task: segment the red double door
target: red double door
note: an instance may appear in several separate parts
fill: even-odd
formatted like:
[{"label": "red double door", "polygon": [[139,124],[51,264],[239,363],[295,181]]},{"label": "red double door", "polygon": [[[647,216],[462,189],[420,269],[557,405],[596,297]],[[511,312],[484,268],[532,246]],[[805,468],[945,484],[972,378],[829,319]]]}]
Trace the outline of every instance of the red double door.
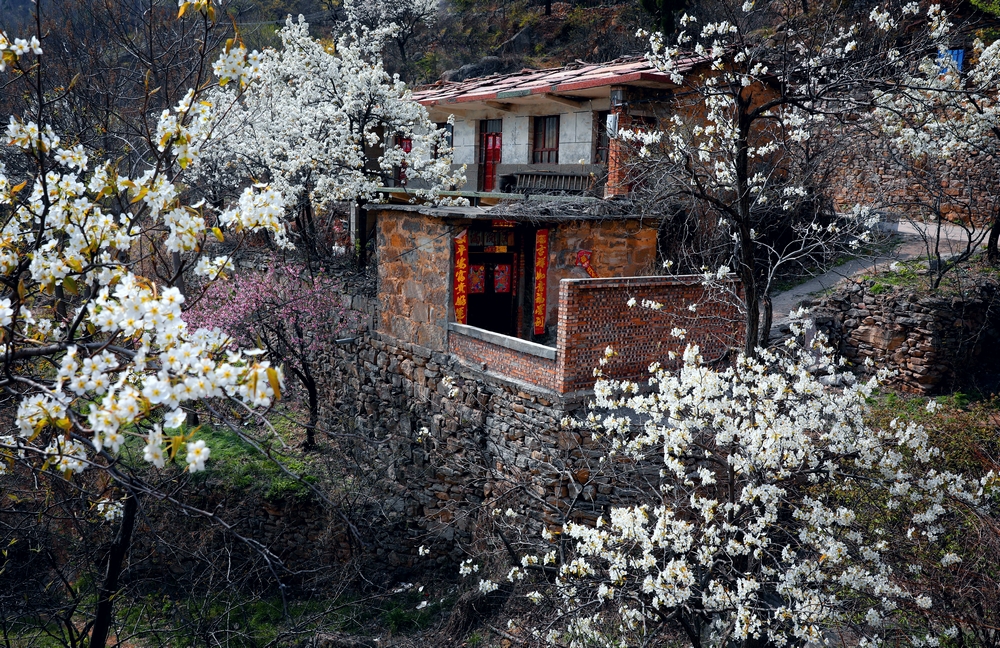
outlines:
[{"label": "red double door", "polygon": [[482,133],[481,152],[481,161],[482,175],[481,190],[485,192],[493,191],[496,187],[497,179],[497,166],[501,163],[502,135],[500,132],[486,132]]}]

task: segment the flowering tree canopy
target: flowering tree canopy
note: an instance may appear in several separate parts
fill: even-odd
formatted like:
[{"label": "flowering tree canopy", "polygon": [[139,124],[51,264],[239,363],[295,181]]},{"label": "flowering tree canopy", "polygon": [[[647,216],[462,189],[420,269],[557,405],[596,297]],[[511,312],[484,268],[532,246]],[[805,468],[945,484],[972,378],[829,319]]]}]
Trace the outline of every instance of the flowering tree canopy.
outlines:
[{"label": "flowering tree canopy", "polygon": [[330,200],[371,199],[395,169],[404,168],[406,179],[423,181],[428,188],[416,190],[419,195],[432,197],[448,185],[461,185],[465,175],[451,171],[450,149],[443,131],[430,122],[425,108],[410,99],[410,93],[399,79],[391,77],[382,66],[380,53],[385,39],[396,29],[392,25],[369,29],[362,26],[339,37],[334,53],[308,34],[308,25],[301,16],[297,22],[289,18],[280,33],[283,48],[251,54],[251,73],[256,81],[243,92],[225,87],[213,91],[213,103],[233,104],[220,125],[220,135],[205,150],[198,170],[204,177],[223,169],[232,174],[234,183],[247,183],[253,178],[266,179],[293,204],[305,201],[318,205]]},{"label": "flowering tree canopy", "polygon": [[940,39],[929,55],[924,56],[892,86],[875,93],[875,108],[871,116],[873,129],[887,135],[894,151],[898,152],[898,163],[914,181],[920,183],[926,196],[922,199],[911,192],[900,200],[929,221],[937,220],[964,230],[966,244],[959,253],[943,258],[936,241],[928,240],[928,258],[936,258],[933,286],[937,286],[947,270],[970,257],[989,231],[989,254],[995,261],[1000,233],[1000,197],[994,189],[997,165],[1000,160],[1000,40],[987,45],[977,37],[968,56],[962,58],[963,70],[949,48],[956,36],[948,17],[942,14],[935,27]]},{"label": "flowering tree canopy", "polygon": [[640,152],[635,164],[641,183],[657,204],[677,202],[680,209],[712,224],[721,256],[717,263],[732,266],[743,283],[747,336],[744,351],[751,355],[756,345],[766,346],[771,317],[768,295],[776,269],[791,260],[821,261],[835,245],[863,244],[876,220],[865,205],[847,213],[836,213],[822,195],[824,153],[833,143],[814,138],[821,125],[834,116],[844,117],[867,109],[872,88],[904,73],[913,55],[941,36],[942,11],[936,4],[927,11],[927,23],[901,37],[901,22],[911,20],[921,11],[917,2],[888,4],[869,11],[837,3],[815,3],[806,10],[800,3],[783,0],[720,1],[708,4],[703,16],[683,14],[678,33],[669,40],[662,34],[651,34],[651,61],[687,92],[677,93],[677,109],[664,128],[621,131],[620,138],[634,143]]},{"label": "flowering tree canopy", "polygon": [[353,332],[360,323],[358,314],[345,308],[340,283],[320,273],[313,275],[302,265],[292,263],[271,267],[265,272],[244,272],[225,282],[215,282],[209,286],[199,301],[188,313],[188,319],[194,324],[223,330],[242,346],[261,346],[268,350],[268,356],[293,375],[306,391],[310,419],[306,425],[307,445],[314,444],[314,432],[319,419],[319,385],[317,373],[320,352],[331,348],[339,337]]},{"label": "flowering tree canopy", "polygon": [[[945,529],[954,506],[983,506],[997,481],[992,471],[976,480],[939,468],[924,428],[894,419],[887,429],[876,429],[865,423],[866,403],[878,381],[859,382],[838,367],[820,335],[809,348],[795,346],[740,359],[730,369],[716,370],[702,364],[697,347],[689,347],[677,373],[652,367],[651,392],[641,393],[636,383],[599,381],[595,389],[597,409],[585,424],[605,438],[610,451],[607,464],[635,467],[628,484],[634,502],[610,507],[594,526],[569,522],[563,527],[561,545],[544,545],[511,571],[509,579],[517,582],[533,569],[554,569],[554,583],[527,595],[538,603],[557,597],[555,618],[546,637],[553,646],[642,646],[666,626],[683,633],[693,646],[750,646],[825,643],[841,631],[870,646],[898,632],[892,620],[936,603],[915,577],[897,574],[898,557],[916,547],[946,568],[962,561],[950,548]],[[893,535],[897,524],[908,530],[903,538]],[[915,645],[935,637],[912,637]],[[936,630],[954,635],[955,629],[944,626]]]},{"label": "flowering tree canopy", "polygon": [[402,64],[406,65],[409,59],[408,46],[421,27],[431,27],[435,22],[440,0],[401,0],[397,2],[384,2],[380,0],[346,0],[344,4],[350,26],[372,30],[391,25],[396,25],[389,38],[395,45]]},{"label": "flowering tree canopy", "polygon": [[[0,353],[6,402],[17,411],[13,428],[0,435],[0,472],[15,462],[54,470],[68,478],[89,468],[108,469],[129,437],[139,437],[145,445],[143,459],[159,468],[184,449],[189,471],[203,470],[210,450],[181,431],[186,406],[208,398],[232,398],[248,407],[269,406],[280,393],[282,371],[256,356],[261,352],[235,349],[225,332],[188,327],[181,312],[186,298],[177,287],[159,286],[142,274],[156,261],[148,249],[166,249],[192,259],[195,273],[214,280],[232,265],[228,257],[209,258],[201,253],[207,236],[259,231],[271,233],[279,244],[286,244],[279,195],[267,186],[246,188],[233,208],[215,210],[202,203],[188,204],[177,171],[197,158],[214,125],[215,107],[199,87],[158,117],[150,167],[132,177],[123,174],[112,161],[92,161],[81,145],[62,141],[45,122],[46,97],[36,96],[37,116],[10,116],[4,142],[20,150],[33,171],[25,177],[8,177],[0,165]],[[42,48],[37,38],[23,39],[0,34],[1,69],[9,67],[24,78],[42,74]],[[249,80],[242,47],[235,45],[223,56],[222,81],[241,86]],[[213,10],[208,3],[195,5],[203,14]]]}]

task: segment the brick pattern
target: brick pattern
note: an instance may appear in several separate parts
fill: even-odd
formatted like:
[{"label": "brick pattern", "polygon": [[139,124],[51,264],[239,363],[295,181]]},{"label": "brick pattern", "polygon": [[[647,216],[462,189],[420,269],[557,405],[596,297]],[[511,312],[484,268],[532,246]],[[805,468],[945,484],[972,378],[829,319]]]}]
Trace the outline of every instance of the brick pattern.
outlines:
[{"label": "brick pattern", "polygon": [[557,361],[506,348],[452,331],[449,335],[449,351],[463,360],[485,371],[501,375],[507,378],[524,382],[557,392],[561,386],[557,373]]},{"label": "brick pattern", "polygon": [[[698,344],[705,362],[718,360],[741,343],[742,320],[734,303],[705,288],[698,277],[636,277],[630,278],[563,280],[560,284],[556,357],[554,361],[503,347],[453,332],[449,333],[449,351],[464,361],[494,374],[563,394],[591,389],[595,381],[594,372],[609,345],[617,354],[605,368],[604,376],[617,379],[641,380],[647,377],[650,364],[657,361],[667,368],[679,368],[683,350],[688,343]],[[664,305],[658,310],[641,307],[645,299]],[[674,327],[688,331],[684,340],[670,335]],[[637,305],[630,308],[627,303],[631,297],[636,299]],[[677,355],[670,360],[670,351]]]},{"label": "brick pattern", "polygon": [[[648,376],[648,366],[659,361],[664,367],[675,368],[681,365],[681,354],[688,343],[699,345],[703,358],[709,362],[721,358],[732,348],[740,346],[742,320],[735,304],[703,286],[700,277],[635,277],[628,278],[564,281],[560,284],[558,341],[557,345],[561,393],[591,388],[595,380],[593,370],[604,356],[606,348],[611,346],[617,353],[604,370],[604,375],[611,378],[640,380]],[[670,335],[674,327],[686,329],[686,338],[682,340]],[[640,305],[647,299],[663,304],[658,311]],[[637,304],[630,308],[627,304],[630,298],[636,298]],[[678,355],[672,362],[669,357],[671,350]]]}]

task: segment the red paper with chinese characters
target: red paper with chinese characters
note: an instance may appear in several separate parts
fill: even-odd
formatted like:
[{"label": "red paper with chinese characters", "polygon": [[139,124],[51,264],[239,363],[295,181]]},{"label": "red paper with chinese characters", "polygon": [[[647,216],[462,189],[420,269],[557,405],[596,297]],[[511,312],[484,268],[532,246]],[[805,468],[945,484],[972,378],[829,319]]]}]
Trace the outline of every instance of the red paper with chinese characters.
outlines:
[{"label": "red paper with chinese characters", "polygon": [[453,293],[455,320],[459,324],[466,324],[468,315],[468,276],[469,264],[468,253],[469,249],[468,242],[468,231],[465,230],[454,238],[454,274]]},{"label": "red paper with chinese characters", "polygon": [[545,333],[547,275],[549,250],[549,229],[537,230],[535,241],[535,273],[533,321],[535,334],[540,335]]}]

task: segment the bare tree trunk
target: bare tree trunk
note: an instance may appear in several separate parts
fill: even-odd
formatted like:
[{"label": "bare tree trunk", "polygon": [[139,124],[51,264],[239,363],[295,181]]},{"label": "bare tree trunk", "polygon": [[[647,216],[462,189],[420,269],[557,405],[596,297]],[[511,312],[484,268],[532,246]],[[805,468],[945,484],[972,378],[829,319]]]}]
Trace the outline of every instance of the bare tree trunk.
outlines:
[{"label": "bare tree trunk", "polygon": [[367,212],[363,208],[363,203],[359,200],[355,204],[354,232],[356,261],[359,268],[363,270],[367,263]]},{"label": "bare tree trunk", "polygon": [[996,263],[1000,258],[1000,252],[998,252],[998,240],[1000,240],[1000,214],[998,214],[994,217],[994,221],[990,231],[987,243],[987,259],[992,263]]},{"label": "bare tree trunk", "polygon": [[172,270],[172,275],[171,286],[178,288],[182,295],[186,297],[186,286],[183,274],[183,264],[180,252],[178,251],[171,252]]},{"label": "bare tree trunk", "polygon": [[89,648],[105,648],[113,620],[112,600],[117,593],[120,576],[124,560],[130,547],[138,507],[137,496],[130,492],[125,501],[123,515],[116,538],[112,544],[109,553],[107,569],[104,581],[100,589],[99,596]]},{"label": "bare tree trunk", "polygon": [[764,294],[761,299],[762,318],[759,325],[758,346],[764,349],[768,347],[773,318],[773,307],[770,295]]}]

